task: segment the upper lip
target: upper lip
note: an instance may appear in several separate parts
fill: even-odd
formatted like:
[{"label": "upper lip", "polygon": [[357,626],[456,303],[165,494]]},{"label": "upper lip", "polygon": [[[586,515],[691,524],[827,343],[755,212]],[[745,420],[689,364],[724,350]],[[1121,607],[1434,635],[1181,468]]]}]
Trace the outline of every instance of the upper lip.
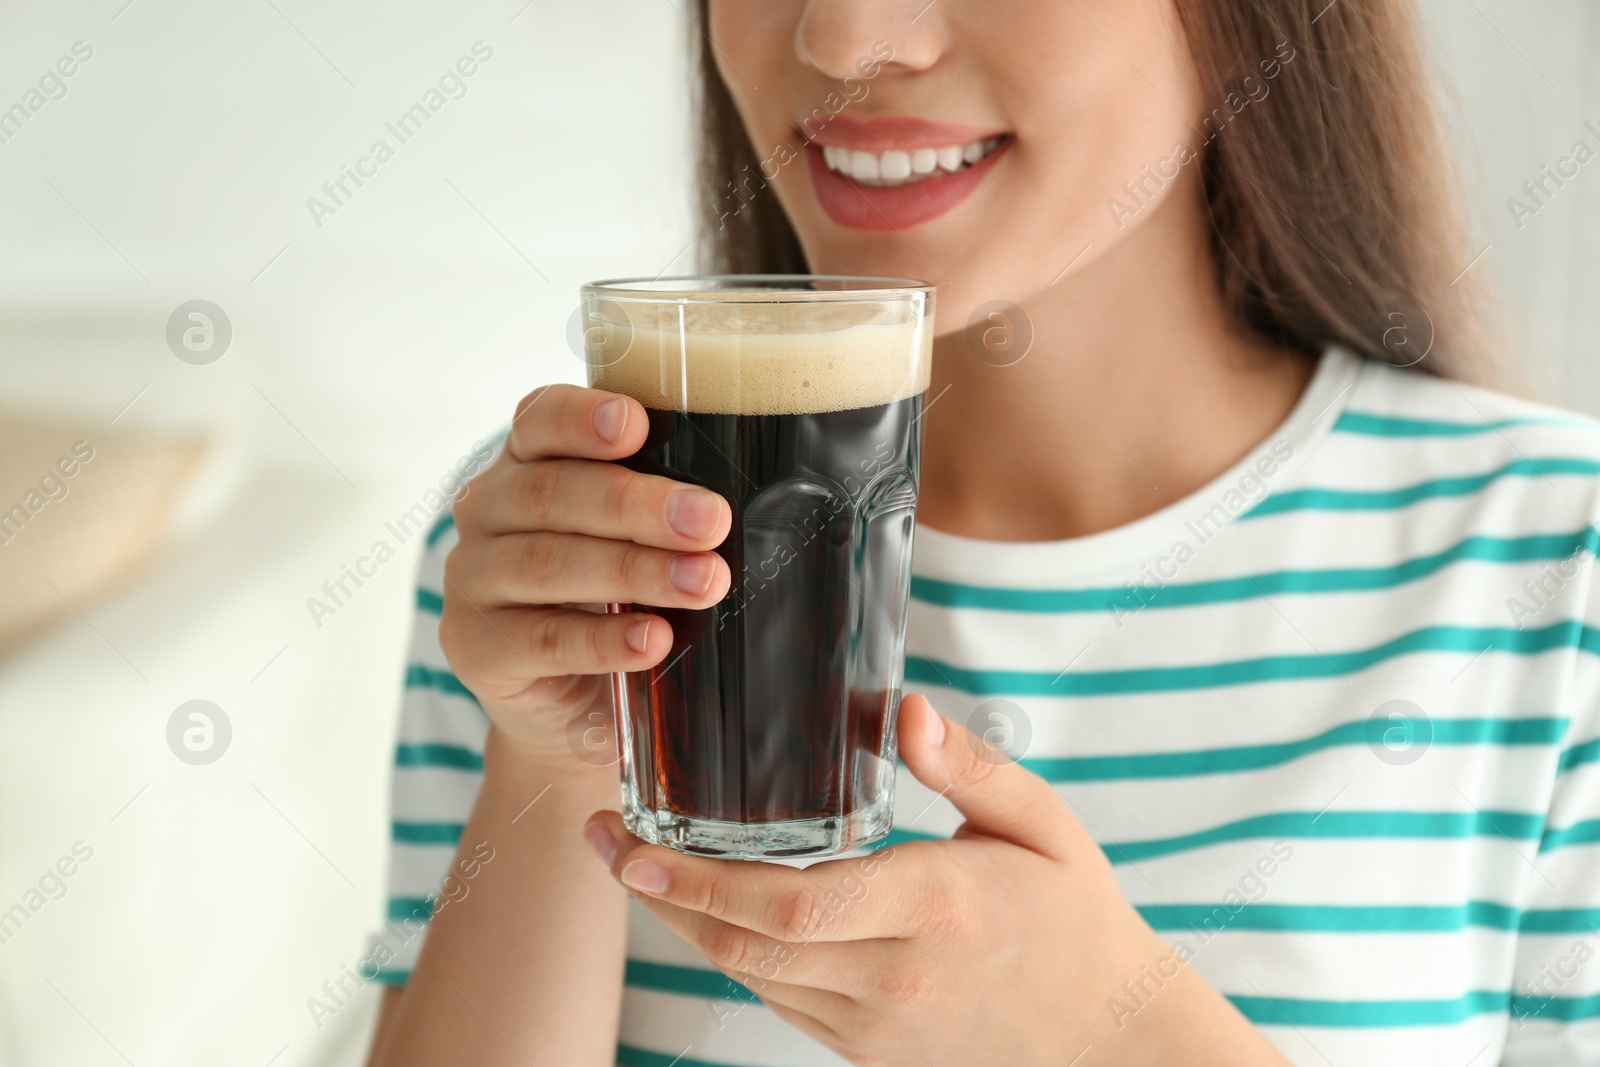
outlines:
[{"label": "upper lip", "polygon": [[906,150],[968,143],[1006,135],[1007,131],[990,127],[949,123],[911,116],[890,116],[858,118],[841,113],[833,116],[824,123],[796,127],[804,138],[817,145],[842,147],[867,152],[879,152],[896,149]]}]

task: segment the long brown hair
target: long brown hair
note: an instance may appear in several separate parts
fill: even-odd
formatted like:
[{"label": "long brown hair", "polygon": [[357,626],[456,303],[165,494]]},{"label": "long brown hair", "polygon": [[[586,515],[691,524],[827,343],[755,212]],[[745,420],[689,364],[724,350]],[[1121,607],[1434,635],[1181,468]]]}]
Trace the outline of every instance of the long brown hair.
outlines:
[{"label": "long brown hair", "polygon": [[[1213,228],[1213,260],[1224,298],[1240,321],[1277,344],[1312,355],[1335,343],[1356,352],[1446,377],[1516,387],[1521,381],[1506,357],[1497,316],[1482,284],[1455,172],[1444,139],[1412,0],[1175,0],[1208,101],[1219,107],[1287,43],[1294,59],[1280,65],[1271,87],[1273,103],[1227,113],[1226,129],[1200,148],[1202,176]],[[699,196],[703,260],[709,270],[733,273],[804,273],[807,268],[797,237],[775,197],[742,193],[760,182],[761,166],[703,33],[694,33],[700,130]],[[707,31],[707,0],[697,0],[699,26]]]}]

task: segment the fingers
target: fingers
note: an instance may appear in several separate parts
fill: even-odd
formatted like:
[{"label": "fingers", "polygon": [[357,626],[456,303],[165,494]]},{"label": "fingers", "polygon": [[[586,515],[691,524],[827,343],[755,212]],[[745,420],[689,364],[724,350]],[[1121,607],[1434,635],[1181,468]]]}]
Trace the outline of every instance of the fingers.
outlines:
[{"label": "fingers", "polygon": [[726,563],[714,552],[683,553],[575,534],[536,532],[489,538],[477,552],[453,561],[449,577],[464,597],[483,609],[515,604],[627,603],[686,609],[705,609],[719,602],[728,592],[732,577]]},{"label": "fingers", "polygon": [[1043,779],[992,748],[968,730],[938,714],[924,696],[911,694],[904,699],[899,710],[899,750],[902,760],[920,782],[946,796],[966,818],[966,829],[1006,840],[1052,858],[1064,859],[1089,841],[1064,799]]},{"label": "fingers", "polygon": [[659,617],[637,613],[603,614],[572,609],[515,607],[481,610],[447,587],[440,631],[441,648],[458,675],[472,678],[479,696],[504,699],[520,694],[533,683],[547,678],[645,670],[664,659],[672,645],[671,626]]},{"label": "fingers", "polygon": [[615,464],[578,459],[559,459],[539,462],[502,464],[485,473],[456,512],[458,524],[492,534],[538,530],[585,534],[679,551],[704,551],[724,541],[731,526],[731,509],[717,493],[658,476],[638,473]]},{"label": "fingers", "polygon": [[620,815],[608,811],[592,817],[618,844],[611,866],[613,875],[636,893],[793,945],[912,936],[920,925],[905,903],[925,896],[927,877],[919,865],[902,860],[895,869],[891,862],[901,849],[816,864],[802,871],[780,865],[745,863],[684,855],[663,847],[642,844],[624,829]]},{"label": "fingers", "polygon": [[774,985],[799,986],[842,994],[849,993],[851,968],[869,968],[899,941],[875,940],[844,945],[826,942],[795,945],[643,895],[640,902],[668,928],[697,949],[714,966],[767,1000]]},{"label": "fingers", "polygon": [[564,384],[555,384],[539,388],[519,401],[507,442],[507,452],[521,463],[552,457],[577,457],[612,460],[634,454],[643,443],[648,429],[645,410],[637,401],[613,393]]}]

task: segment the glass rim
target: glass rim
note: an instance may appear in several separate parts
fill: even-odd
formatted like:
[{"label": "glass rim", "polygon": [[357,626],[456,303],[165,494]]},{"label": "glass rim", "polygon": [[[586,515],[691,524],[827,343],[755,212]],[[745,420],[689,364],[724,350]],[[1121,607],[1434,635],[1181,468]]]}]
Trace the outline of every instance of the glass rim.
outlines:
[{"label": "glass rim", "polygon": [[[581,286],[581,293],[611,299],[673,303],[773,302],[778,303],[848,302],[891,300],[918,294],[934,295],[936,286],[916,279],[870,276],[793,274],[707,274],[651,278],[616,278],[593,281]],[[817,282],[829,284],[828,288],[814,288]]]}]

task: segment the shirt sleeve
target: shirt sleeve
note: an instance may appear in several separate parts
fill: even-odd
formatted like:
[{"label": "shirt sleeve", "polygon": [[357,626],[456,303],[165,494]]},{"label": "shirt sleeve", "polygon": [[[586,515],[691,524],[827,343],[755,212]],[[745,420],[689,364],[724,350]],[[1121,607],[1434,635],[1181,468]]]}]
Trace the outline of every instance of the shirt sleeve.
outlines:
[{"label": "shirt sleeve", "polygon": [[361,965],[362,978],[399,986],[408,980],[426,936],[429,920],[479,790],[489,719],[474,697],[451,671],[441,651],[438,636],[445,558],[457,539],[452,519],[447,515],[430,530],[419,570],[413,631],[406,669],[391,789],[392,811],[387,918]]},{"label": "shirt sleeve", "polygon": [[1582,582],[1573,582],[1576,607],[1567,614],[1572,660],[1567,730],[1555,763],[1549,804],[1536,855],[1528,848],[1528,888],[1518,924],[1504,1065],[1550,1067],[1600,1063],[1600,617],[1593,551],[1584,551]]}]

